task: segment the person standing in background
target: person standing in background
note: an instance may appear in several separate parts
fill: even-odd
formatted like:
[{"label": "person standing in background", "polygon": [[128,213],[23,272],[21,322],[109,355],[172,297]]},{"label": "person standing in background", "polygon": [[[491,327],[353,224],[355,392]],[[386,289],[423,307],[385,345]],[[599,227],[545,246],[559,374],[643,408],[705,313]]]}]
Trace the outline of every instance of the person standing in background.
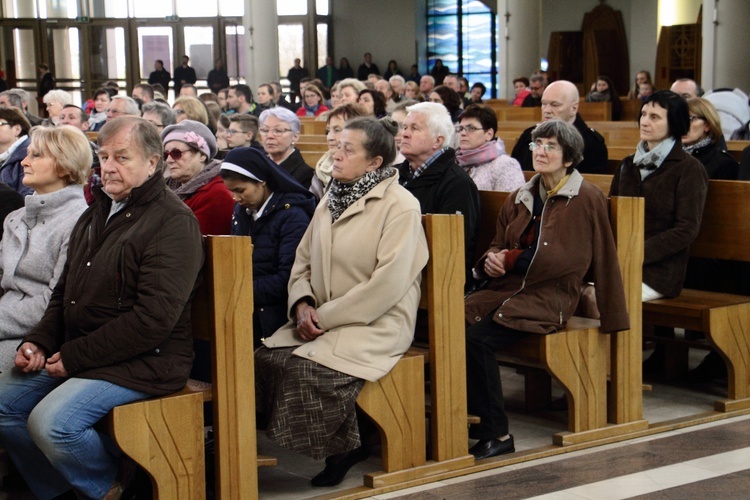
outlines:
[{"label": "person standing in background", "polygon": [[229,87],[229,78],[221,59],[216,59],[214,67],[208,74],[207,81],[208,86],[212,93],[218,94],[219,90]]},{"label": "person standing in background", "polygon": [[186,55],[182,55],[182,65],[175,69],[174,78],[174,91],[176,96],[180,96],[180,90],[183,85],[188,83],[195,84],[197,80],[196,72],[193,68],[189,66],[189,62],[190,58]]},{"label": "person standing in background", "polygon": [[148,83],[153,86],[153,85],[160,84],[167,92],[169,88],[169,84],[171,80],[171,74],[164,68],[164,64],[162,60],[156,59],[154,65],[155,70],[151,72],[148,79]]},{"label": "person standing in background", "polygon": [[292,93],[292,103],[296,103],[299,98],[301,101],[300,86],[300,82],[302,78],[309,76],[307,69],[301,67],[301,60],[298,58],[294,58],[294,66],[288,70],[287,78],[290,82],[290,89]]}]

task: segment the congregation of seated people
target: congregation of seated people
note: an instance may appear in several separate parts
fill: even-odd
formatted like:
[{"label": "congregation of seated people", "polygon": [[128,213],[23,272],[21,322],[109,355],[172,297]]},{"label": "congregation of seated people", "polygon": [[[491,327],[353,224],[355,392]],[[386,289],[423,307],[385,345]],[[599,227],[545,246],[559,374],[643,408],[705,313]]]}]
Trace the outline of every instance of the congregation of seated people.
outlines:
[{"label": "congregation of seated people", "polygon": [[[77,493],[97,499],[122,490],[119,455],[104,444],[95,425],[113,406],[180,390],[191,375],[211,373],[205,347],[191,342],[189,322],[190,302],[204,257],[200,235],[252,236],[257,409],[271,441],[326,463],[312,486],[339,484],[350,468],[370,455],[378,433],[354,404],[365,382],[383,378],[407,350],[414,336],[422,270],[428,259],[421,214],[463,215],[468,407],[482,422],[471,426],[472,454],[479,460],[515,451],[493,352],[531,336],[562,330],[583,295],[583,282],[593,282],[602,332],[628,329],[628,319],[604,194],[583,175],[614,173],[609,195],[645,197],[645,242],[642,301],[678,296],[683,286],[712,287],[699,277],[732,269],[689,259],[689,247],[698,234],[709,179],[750,180],[750,148],[745,150],[741,166],[728,152],[720,117],[721,99],[705,94],[695,81],[679,78],[669,90],[656,90],[648,71],[638,71],[626,99],[638,100],[638,142],[612,172],[606,137],[586,123],[580,112],[581,102],[610,102],[613,121],[622,118],[621,97],[608,75],[599,75],[583,99],[575,82],[549,81],[543,71],[513,79],[513,95],[501,105],[541,108],[541,124],[523,129],[509,153],[499,135],[498,115],[486,101],[487,86],[454,73],[438,59],[427,74],[403,74],[391,60],[383,77],[369,52],[355,72],[344,58],[337,69],[331,56],[312,76],[296,62],[288,73],[289,93],[276,81],[253,87],[223,78],[223,63],[217,61],[207,88],[199,86],[185,56],[174,80],[174,101],[168,102],[171,78],[159,60],[147,81],[126,92],[113,82],[97,90],[79,106],[65,89],[46,94],[44,118],[29,113],[29,93],[15,88],[0,94],[0,299],[0,442],[35,495],[47,497]],[[481,211],[479,190],[511,192],[497,218],[497,231],[489,248],[476,248]],[[303,144],[316,143],[303,126],[313,120],[326,122],[319,155],[308,156]],[[93,413],[55,410],[92,397]],[[664,363],[659,347],[646,363],[648,376]],[[566,308],[550,303],[563,278]],[[82,439],[83,446],[72,451],[59,436]],[[748,124],[742,124],[734,138],[747,138]],[[546,248],[551,239],[565,240],[566,246]],[[29,387],[37,389],[34,396],[14,398]],[[703,367],[704,377],[722,374]],[[717,364],[710,354],[705,366]]]}]

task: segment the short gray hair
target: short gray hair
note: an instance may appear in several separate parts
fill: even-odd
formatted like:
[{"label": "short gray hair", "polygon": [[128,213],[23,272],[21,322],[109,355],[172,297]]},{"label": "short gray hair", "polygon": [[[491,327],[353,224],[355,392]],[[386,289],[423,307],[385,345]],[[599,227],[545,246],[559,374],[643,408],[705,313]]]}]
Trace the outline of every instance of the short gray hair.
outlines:
[{"label": "short gray hair", "polygon": [[572,162],[571,167],[576,167],[583,159],[584,142],[580,133],[573,125],[561,120],[551,120],[540,124],[533,130],[531,138],[534,142],[540,138],[555,138],[562,148],[563,152],[563,162]]},{"label": "short gray hair", "polygon": [[10,90],[5,90],[7,91],[0,92],[0,96],[6,96],[11,106],[19,109],[23,111],[23,100],[21,96],[14,92]]},{"label": "short gray hair", "polygon": [[52,102],[58,103],[62,105],[72,104],[73,102],[72,96],[68,92],[61,90],[51,90],[43,97],[43,101],[46,105]]},{"label": "short gray hair", "polygon": [[426,117],[428,128],[435,138],[442,136],[444,137],[443,146],[451,145],[454,132],[454,126],[450,114],[443,104],[428,102],[423,102],[411,106],[407,108],[407,116],[411,114],[418,114]]},{"label": "short gray hair", "polygon": [[289,124],[294,134],[299,133],[301,129],[301,124],[299,119],[295,113],[285,108],[277,106],[266,110],[262,112],[259,119],[260,125],[262,127],[265,121],[269,116],[273,116],[282,121]]},{"label": "short gray hair", "polygon": [[160,118],[162,125],[165,127],[176,123],[176,115],[172,109],[166,104],[156,101],[151,101],[153,102],[144,103],[141,109],[141,115],[148,113],[156,113]]},{"label": "short gray hair", "polygon": [[112,103],[117,100],[121,100],[125,102],[124,113],[127,115],[140,116],[140,110],[136,101],[130,97],[124,96],[116,95],[111,98]]},{"label": "short gray hair", "polygon": [[10,95],[18,96],[22,101],[22,103],[28,103],[30,100],[30,96],[27,91],[24,90],[20,88],[13,88],[15,89],[11,89],[8,91],[12,94]]},{"label": "short gray hair", "polygon": [[390,77],[388,81],[392,84],[393,81],[400,81],[401,85],[404,86],[405,86],[405,82],[406,84],[404,77],[400,75],[394,75]]}]

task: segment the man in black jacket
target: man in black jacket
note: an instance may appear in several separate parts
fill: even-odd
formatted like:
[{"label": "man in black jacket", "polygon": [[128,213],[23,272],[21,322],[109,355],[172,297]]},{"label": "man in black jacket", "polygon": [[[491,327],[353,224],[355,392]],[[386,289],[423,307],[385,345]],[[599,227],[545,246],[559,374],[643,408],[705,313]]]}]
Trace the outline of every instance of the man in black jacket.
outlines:
[{"label": "man in black jacket", "polygon": [[[589,128],[578,113],[579,98],[578,89],[570,82],[562,80],[551,83],[545,90],[542,96],[542,121],[549,121],[555,119],[565,121],[573,125],[581,134],[584,140],[584,160],[575,168],[582,173],[609,174],[607,147],[603,137],[593,129]],[[530,127],[524,131],[513,149],[511,156],[518,160],[524,170],[533,170],[532,157],[529,147],[532,132],[535,127]]]},{"label": "man in black jacket", "polygon": [[177,67],[174,72],[174,91],[176,96],[179,96],[182,85],[187,84],[195,84],[197,80],[195,69],[189,66],[189,57],[186,55],[182,55],[182,62],[181,66]]},{"label": "man in black jacket", "polygon": [[464,218],[466,285],[469,286],[472,281],[471,270],[473,266],[476,235],[479,224],[480,211],[478,190],[472,179],[455,163],[455,151],[449,147],[454,131],[450,115],[442,104],[423,102],[410,107],[403,125],[402,141],[400,151],[407,160],[397,167],[399,171],[399,182],[419,200],[422,214],[462,214]]}]

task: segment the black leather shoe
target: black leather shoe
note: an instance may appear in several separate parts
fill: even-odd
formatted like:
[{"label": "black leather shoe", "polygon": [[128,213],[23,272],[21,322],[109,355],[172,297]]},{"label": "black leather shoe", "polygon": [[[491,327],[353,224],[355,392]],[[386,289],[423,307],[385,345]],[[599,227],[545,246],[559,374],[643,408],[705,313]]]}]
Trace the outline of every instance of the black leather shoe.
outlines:
[{"label": "black leather shoe", "polygon": [[474,456],[476,460],[480,460],[515,452],[514,443],[514,439],[511,434],[508,439],[504,441],[498,439],[482,440],[478,441],[469,451]]},{"label": "black leather shoe", "polygon": [[336,463],[329,463],[328,458],[325,469],[311,479],[312,486],[319,487],[325,487],[334,486],[340,484],[350,469],[356,464],[367,459],[370,455],[370,448],[366,446],[363,446],[351,451],[340,461]]}]

